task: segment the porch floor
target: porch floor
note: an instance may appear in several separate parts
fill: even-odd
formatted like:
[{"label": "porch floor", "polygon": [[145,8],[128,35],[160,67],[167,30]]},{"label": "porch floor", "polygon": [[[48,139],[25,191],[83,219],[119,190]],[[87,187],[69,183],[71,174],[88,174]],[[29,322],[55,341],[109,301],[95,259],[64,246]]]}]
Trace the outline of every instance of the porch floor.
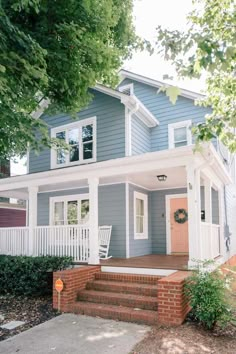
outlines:
[{"label": "porch floor", "polygon": [[148,255],[129,258],[130,259],[122,258],[111,258],[107,260],[101,260],[101,266],[118,267],[142,268],[163,269],[186,270],[187,268],[189,257],[186,255],[157,255],[151,254],[153,255]]}]

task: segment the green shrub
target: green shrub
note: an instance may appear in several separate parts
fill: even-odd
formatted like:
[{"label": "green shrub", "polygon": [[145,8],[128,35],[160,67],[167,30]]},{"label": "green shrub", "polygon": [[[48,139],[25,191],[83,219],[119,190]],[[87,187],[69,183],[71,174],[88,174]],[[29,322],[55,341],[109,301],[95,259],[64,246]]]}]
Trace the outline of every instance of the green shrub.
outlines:
[{"label": "green shrub", "polygon": [[206,269],[213,262],[198,262],[200,266],[193,270],[192,275],[188,279],[188,281],[185,285],[185,292],[189,299],[192,309],[192,313],[196,320],[200,321],[207,329],[212,329],[216,323],[222,326],[226,325],[232,318],[232,314],[229,302],[229,279],[218,268],[212,272]]},{"label": "green shrub", "polygon": [[8,293],[12,294],[30,296],[43,295],[52,293],[52,272],[54,271],[66,269],[71,265],[72,259],[69,257],[56,257],[52,256],[38,257],[14,256],[0,256],[0,294],[4,294]]}]

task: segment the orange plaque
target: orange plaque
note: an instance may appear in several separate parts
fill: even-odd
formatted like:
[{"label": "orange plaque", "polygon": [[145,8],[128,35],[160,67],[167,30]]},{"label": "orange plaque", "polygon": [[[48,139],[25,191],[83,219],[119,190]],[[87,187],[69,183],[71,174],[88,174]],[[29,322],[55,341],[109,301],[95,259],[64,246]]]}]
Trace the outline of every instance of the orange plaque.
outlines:
[{"label": "orange plaque", "polygon": [[64,283],[63,282],[60,278],[56,280],[55,284],[55,288],[58,293],[59,293],[63,290],[64,286]]}]

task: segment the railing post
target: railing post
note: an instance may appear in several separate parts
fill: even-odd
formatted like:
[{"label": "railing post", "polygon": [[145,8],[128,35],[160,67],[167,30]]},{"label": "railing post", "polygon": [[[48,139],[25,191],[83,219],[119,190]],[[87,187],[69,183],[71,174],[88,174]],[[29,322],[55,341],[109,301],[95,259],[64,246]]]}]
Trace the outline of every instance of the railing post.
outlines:
[{"label": "railing post", "polygon": [[89,199],[90,207],[89,205],[90,210],[89,221],[90,226],[89,239],[89,264],[98,264],[100,263],[99,258],[99,251],[98,230],[98,191],[99,179],[97,178],[92,178],[88,180],[89,186]]},{"label": "railing post", "polygon": [[28,221],[29,220],[28,224],[29,228],[29,238],[28,251],[30,256],[34,255],[34,232],[35,228],[37,225],[37,197],[38,187],[36,186],[32,186],[28,188],[29,198]]}]

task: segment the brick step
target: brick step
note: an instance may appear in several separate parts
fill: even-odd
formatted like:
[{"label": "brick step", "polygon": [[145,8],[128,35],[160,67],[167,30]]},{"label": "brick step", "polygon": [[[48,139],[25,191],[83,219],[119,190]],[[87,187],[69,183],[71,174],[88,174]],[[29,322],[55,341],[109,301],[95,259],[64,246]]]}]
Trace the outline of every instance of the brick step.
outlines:
[{"label": "brick step", "polygon": [[129,274],[122,273],[102,272],[100,272],[95,274],[95,279],[98,280],[118,281],[121,282],[130,282],[134,283],[149,284],[156,285],[158,280],[163,277],[150,275]]},{"label": "brick step", "polygon": [[91,290],[104,291],[119,293],[133,294],[140,295],[157,297],[157,285],[147,284],[123,282],[118,281],[102,280],[96,280],[94,281],[89,281],[86,286],[87,290]]},{"label": "brick step", "polygon": [[102,291],[90,290],[82,290],[78,292],[78,300],[83,301],[97,303],[109,304],[113,305],[137,308],[148,310],[157,310],[157,297],[145,296],[130,294],[115,293]]},{"label": "brick step", "polygon": [[154,325],[158,323],[158,316],[157,311],[145,310],[136,310],[129,307],[125,307],[112,305],[102,304],[87,302],[79,302],[79,301],[71,305],[71,311],[78,314],[81,314],[90,316],[116,320],[139,323],[150,325]]}]

